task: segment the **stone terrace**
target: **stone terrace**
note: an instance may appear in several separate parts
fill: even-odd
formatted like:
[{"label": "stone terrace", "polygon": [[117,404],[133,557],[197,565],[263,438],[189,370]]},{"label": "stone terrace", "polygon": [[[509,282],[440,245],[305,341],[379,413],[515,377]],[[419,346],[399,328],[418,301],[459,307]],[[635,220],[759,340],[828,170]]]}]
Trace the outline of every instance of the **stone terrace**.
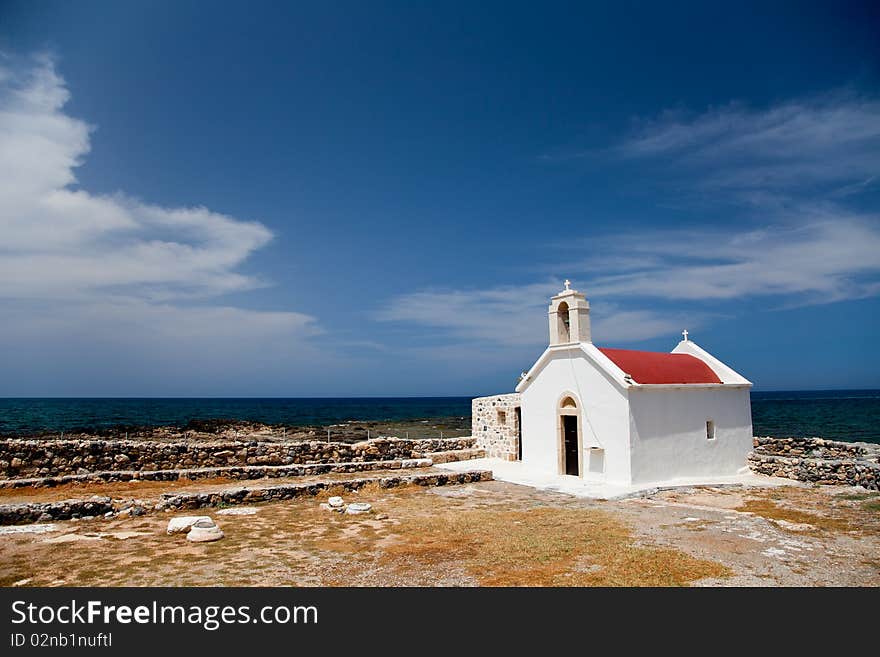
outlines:
[{"label": "stone terrace", "polygon": [[465,472],[439,472],[432,464],[480,458],[484,454],[470,438],[400,440],[396,438],[379,438],[355,443],[312,441],[282,442],[238,441],[186,442],[123,440],[44,440],[8,439],[0,441],[0,472],[9,478],[0,481],[0,525],[104,515],[136,514],[173,509],[281,499],[318,494],[328,490],[353,491],[372,484],[384,488],[410,485],[433,486],[491,479],[491,472],[465,468]]},{"label": "stone terrace", "polygon": [[[411,486],[433,487],[492,480],[491,471],[471,469],[464,472],[450,472],[427,467],[405,473],[382,471],[363,476],[339,475],[326,475],[318,477],[299,477],[234,485],[224,481],[211,481],[164,491],[156,486],[146,490],[119,489],[108,483],[104,490],[100,487],[79,488],[74,491],[41,489],[26,495],[18,491],[15,496],[6,495],[0,507],[0,526],[34,522],[44,522],[101,516],[142,515],[151,511],[168,511],[264,502],[314,496],[326,493],[349,493],[373,486],[383,489]],[[77,493],[78,497],[64,498],[64,492]],[[129,497],[132,492],[137,492],[138,498]],[[98,494],[87,494],[96,490]]]}]

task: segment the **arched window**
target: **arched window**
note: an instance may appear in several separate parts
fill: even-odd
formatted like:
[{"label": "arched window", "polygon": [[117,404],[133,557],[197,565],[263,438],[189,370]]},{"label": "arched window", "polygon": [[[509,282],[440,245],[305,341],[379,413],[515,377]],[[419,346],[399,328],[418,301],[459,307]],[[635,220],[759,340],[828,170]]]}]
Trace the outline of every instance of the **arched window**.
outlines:
[{"label": "arched window", "polygon": [[576,408],[577,405],[575,401],[572,397],[566,397],[561,401],[560,406],[562,408]]},{"label": "arched window", "polygon": [[557,309],[559,343],[566,343],[570,342],[570,328],[569,307],[566,302],[561,302]]}]

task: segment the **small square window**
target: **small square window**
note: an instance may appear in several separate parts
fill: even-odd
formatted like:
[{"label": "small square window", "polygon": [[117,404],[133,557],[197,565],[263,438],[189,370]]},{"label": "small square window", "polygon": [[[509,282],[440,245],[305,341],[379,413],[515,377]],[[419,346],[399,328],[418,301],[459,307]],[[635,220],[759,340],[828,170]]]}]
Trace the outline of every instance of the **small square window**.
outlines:
[{"label": "small square window", "polygon": [[715,424],[713,420],[706,420],[706,436],[708,440],[714,440],[716,436]]},{"label": "small square window", "polygon": [[502,425],[506,425],[506,412],[502,410],[498,410],[497,415],[498,423]]}]

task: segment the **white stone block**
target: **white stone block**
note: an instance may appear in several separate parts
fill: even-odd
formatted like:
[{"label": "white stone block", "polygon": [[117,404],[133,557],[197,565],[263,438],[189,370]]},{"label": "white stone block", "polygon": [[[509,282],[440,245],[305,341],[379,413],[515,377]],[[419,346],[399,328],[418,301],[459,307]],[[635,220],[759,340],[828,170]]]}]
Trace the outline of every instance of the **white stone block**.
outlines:
[{"label": "white stone block", "polygon": [[168,534],[183,533],[187,533],[195,523],[201,520],[207,520],[213,524],[213,522],[209,516],[183,516],[170,519],[166,530]]}]

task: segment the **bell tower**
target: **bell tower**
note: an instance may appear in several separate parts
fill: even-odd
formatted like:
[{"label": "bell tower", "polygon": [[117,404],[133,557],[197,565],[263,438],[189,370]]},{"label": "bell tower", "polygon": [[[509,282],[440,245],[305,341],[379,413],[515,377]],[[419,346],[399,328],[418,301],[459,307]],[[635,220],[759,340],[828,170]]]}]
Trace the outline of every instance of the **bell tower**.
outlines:
[{"label": "bell tower", "polygon": [[550,346],[583,342],[591,342],[591,334],[589,312],[589,304],[584,295],[575,290],[571,289],[569,280],[565,280],[565,289],[551,298],[548,314],[549,318]]}]

